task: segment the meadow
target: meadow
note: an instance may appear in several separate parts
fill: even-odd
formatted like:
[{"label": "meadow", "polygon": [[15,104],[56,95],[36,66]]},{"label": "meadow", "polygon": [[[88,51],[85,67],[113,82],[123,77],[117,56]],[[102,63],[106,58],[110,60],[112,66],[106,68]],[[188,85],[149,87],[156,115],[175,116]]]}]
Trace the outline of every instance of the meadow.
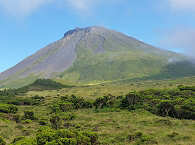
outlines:
[{"label": "meadow", "polygon": [[42,83],[39,82],[20,89],[10,90],[8,89],[0,91],[1,100],[0,107],[0,145],[8,144],[17,145],[59,145],[63,144],[72,145],[94,145],[98,144],[107,145],[142,145],[146,144],[150,145],[154,144],[163,145],[195,145],[195,118],[194,109],[195,91],[193,86],[195,86],[195,77],[172,80],[142,81],[133,82],[124,80],[116,82],[106,82],[98,84],[93,84],[73,86],[60,85],[52,82]]}]

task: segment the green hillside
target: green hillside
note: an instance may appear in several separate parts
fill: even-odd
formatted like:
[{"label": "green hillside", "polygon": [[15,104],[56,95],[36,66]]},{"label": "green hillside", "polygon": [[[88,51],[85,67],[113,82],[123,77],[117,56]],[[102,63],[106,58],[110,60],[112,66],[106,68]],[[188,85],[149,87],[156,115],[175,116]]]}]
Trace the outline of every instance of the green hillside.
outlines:
[{"label": "green hillside", "polygon": [[[137,79],[166,79],[190,76],[194,76],[195,72],[195,65],[186,60],[181,56],[177,54],[166,52],[169,54],[164,55],[153,53],[146,53],[141,50],[128,50],[119,49],[111,51],[107,51],[99,54],[95,54],[89,50],[85,50],[84,48],[79,48],[77,54],[77,59],[70,68],[60,75],[60,78],[64,80],[64,81],[77,82],[90,83],[110,81],[114,81],[128,79],[132,80]],[[172,58],[177,58],[177,62],[168,62]]]},{"label": "green hillside", "polygon": [[12,68],[0,74],[0,88],[18,88],[33,83],[36,79],[43,78],[47,78],[57,80],[67,85],[82,85],[127,80],[154,80],[173,79],[187,77],[191,77],[195,75],[195,65],[186,57],[180,54],[157,48],[142,42],[136,39],[115,31],[100,27],[90,27],[86,28],[79,28],[66,32],[63,38],[38,51],[38,52],[27,58]]}]

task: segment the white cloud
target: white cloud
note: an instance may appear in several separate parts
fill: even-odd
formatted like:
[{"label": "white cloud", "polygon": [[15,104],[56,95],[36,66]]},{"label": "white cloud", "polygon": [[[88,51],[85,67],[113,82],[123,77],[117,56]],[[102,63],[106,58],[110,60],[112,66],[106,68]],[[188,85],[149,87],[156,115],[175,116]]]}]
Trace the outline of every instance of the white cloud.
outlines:
[{"label": "white cloud", "polygon": [[162,42],[163,46],[164,44],[166,48],[167,47],[179,50],[187,55],[195,58],[195,29],[193,28],[180,27],[180,28],[175,29],[168,32],[164,35],[164,40]]},{"label": "white cloud", "polygon": [[4,10],[10,14],[15,16],[16,15],[25,16],[30,14],[34,11],[39,8],[43,5],[48,3],[52,1],[50,0],[0,0],[0,8]]},{"label": "white cloud", "polygon": [[86,11],[87,10],[98,1],[96,0],[66,0],[64,1],[71,5],[74,9],[81,11]]},{"label": "white cloud", "polygon": [[171,7],[172,8],[176,10],[195,10],[195,0],[168,0]]},{"label": "white cloud", "polygon": [[87,12],[85,11],[91,12],[96,7],[100,4],[104,4],[110,6],[108,5],[113,4],[117,2],[125,1],[127,0],[106,0],[108,1],[102,0],[0,0],[0,10],[4,9],[3,10],[8,13],[15,16],[25,16],[29,15],[38,9],[45,5],[49,3],[60,5],[60,7],[68,6],[78,12]]},{"label": "white cloud", "polygon": [[[90,9],[98,2],[103,2],[103,0],[57,0],[59,1],[53,0],[0,0],[0,9],[2,9],[6,12],[12,15],[17,16],[24,16],[28,15],[32,13],[38,9],[42,6],[48,4],[48,3],[57,4],[59,3],[64,5],[65,6],[69,6],[77,11],[85,11]],[[110,0],[108,1],[112,1],[114,0]]]}]

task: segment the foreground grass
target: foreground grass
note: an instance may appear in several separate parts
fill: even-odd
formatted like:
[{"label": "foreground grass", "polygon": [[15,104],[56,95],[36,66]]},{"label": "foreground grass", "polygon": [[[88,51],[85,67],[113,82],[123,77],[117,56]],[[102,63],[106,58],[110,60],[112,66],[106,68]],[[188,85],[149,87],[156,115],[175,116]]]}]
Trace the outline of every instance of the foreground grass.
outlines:
[{"label": "foreground grass", "polygon": [[[73,126],[82,130],[89,130],[98,133],[101,144],[106,145],[142,145],[146,144],[171,145],[195,145],[195,121],[191,120],[182,120],[166,117],[160,117],[142,109],[140,109],[133,111],[123,110],[116,108],[111,108],[97,109],[91,108],[93,109],[81,109],[72,111],[71,113],[75,114],[76,118],[70,121],[66,121],[62,123],[62,128],[67,128],[67,126]],[[110,94],[118,96],[126,94],[133,90],[142,90],[150,88],[174,88],[180,84],[194,85],[193,78],[191,82],[189,79],[184,79],[179,81],[171,80],[166,80],[161,82],[149,81],[133,83],[117,83],[119,84],[112,83],[88,86],[84,86],[69,88],[65,88],[57,90],[33,91],[28,92],[24,95],[16,96],[18,98],[29,98],[33,96],[37,95],[45,97],[45,101],[39,105],[31,106],[32,105],[26,106],[22,105],[18,106],[19,112],[18,110],[17,115],[23,116],[25,111],[29,110],[34,112],[37,120],[24,120],[18,123],[17,123],[9,118],[9,114],[0,114],[0,134],[6,141],[9,145],[13,140],[13,139],[19,136],[34,136],[36,132],[40,127],[39,120],[45,120],[49,123],[49,119],[51,111],[49,107],[52,103],[58,100],[60,96],[72,95],[72,94],[83,97],[89,100],[94,100],[99,97],[105,95]],[[134,135],[138,134],[139,136],[135,138]]]},{"label": "foreground grass", "polygon": [[[133,134],[140,132],[151,140],[151,144],[166,145],[193,145],[195,142],[195,131],[194,133],[195,126],[195,122],[191,120],[179,120],[171,118],[165,117],[159,117],[148,112],[143,110],[138,110],[129,112],[125,110],[115,110],[103,109],[98,112],[92,109],[84,109],[73,112],[76,116],[75,120],[66,122],[66,124],[73,124],[80,127],[84,130],[91,130],[98,133],[100,137],[101,144],[126,145],[137,144],[138,140],[131,140],[130,137]],[[38,122],[23,123],[17,124],[15,122],[1,119],[0,124],[1,129],[0,132],[0,136],[4,137],[8,143],[12,140],[17,136],[31,136],[34,134],[35,130],[39,128]],[[34,108],[35,113],[40,117],[46,117],[46,110],[42,107],[38,111],[37,108]],[[20,108],[23,109],[30,109],[28,108]],[[43,114],[38,114],[41,112]]]},{"label": "foreground grass", "polygon": [[193,145],[195,142],[195,131],[194,133],[195,126],[195,122],[188,120],[178,120],[170,118],[166,118],[156,116],[148,112],[143,110],[139,110],[131,112],[122,110],[118,112],[109,112],[109,110],[102,112],[97,113],[91,110],[83,110],[76,112],[77,118],[72,122],[78,123],[88,129],[93,127],[93,130],[98,132],[102,141],[106,144],[113,144],[117,145],[132,144],[136,143],[136,141],[131,141],[128,137],[136,132],[140,132],[149,137],[154,141],[152,144],[167,145],[176,145],[180,144],[184,145]]}]

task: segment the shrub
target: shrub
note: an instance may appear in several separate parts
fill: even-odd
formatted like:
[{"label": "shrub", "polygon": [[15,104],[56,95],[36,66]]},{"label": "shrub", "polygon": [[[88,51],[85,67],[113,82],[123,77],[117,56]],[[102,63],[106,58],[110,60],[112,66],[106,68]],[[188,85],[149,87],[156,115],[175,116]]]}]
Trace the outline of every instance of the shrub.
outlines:
[{"label": "shrub", "polygon": [[28,124],[32,123],[32,120],[28,119],[24,120],[21,122]]},{"label": "shrub", "polygon": [[45,127],[40,129],[36,135],[37,145],[57,145],[61,144],[68,145],[97,145],[98,143],[98,137],[96,133],[85,131],[78,131],[67,129],[53,130],[47,127]]},{"label": "shrub", "polygon": [[65,96],[62,96],[59,102],[55,103],[51,106],[52,112],[66,112],[70,111],[74,109],[88,108],[92,108],[93,106],[91,102],[87,101],[80,97],[77,97],[73,95],[69,97]]},{"label": "shrub", "polygon": [[35,120],[34,112],[32,111],[24,111],[24,117],[22,118],[26,119]]},{"label": "shrub", "polygon": [[15,121],[17,122],[15,123],[19,123],[21,120],[21,119],[20,115],[13,115],[12,119]]},{"label": "shrub", "polygon": [[16,89],[2,89],[4,90],[0,90],[0,96],[14,97],[15,96],[18,94]]},{"label": "shrub", "polygon": [[40,128],[37,133],[36,135],[37,145],[44,145],[48,142],[53,142],[51,141],[55,140],[55,131],[48,127],[43,127],[45,128]]},{"label": "shrub", "polygon": [[143,132],[136,132],[136,133],[128,135],[128,139],[130,142],[134,141],[139,138],[141,138],[143,134],[141,133]]},{"label": "shrub", "polygon": [[38,96],[34,96],[30,98],[17,98],[13,97],[9,99],[10,100],[6,102],[9,104],[18,105],[38,105],[42,102],[44,101],[44,97],[41,97],[37,95]]},{"label": "shrub", "polygon": [[180,108],[176,110],[177,112],[177,118],[182,119],[193,119],[194,121],[195,117],[195,112],[185,109],[181,107],[182,108]]},{"label": "shrub", "polygon": [[0,145],[6,145],[6,143],[2,137],[0,135]]},{"label": "shrub", "polygon": [[169,138],[173,138],[179,135],[177,132],[173,132],[167,135]]},{"label": "shrub", "polygon": [[168,119],[159,119],[154,122],[160,126],[162,125],[165,126],[172,126],[174,124]]},{"label": "shrub", "polygon": [[0,104],[0,112],[5,113],[10,113],[15,114],[18,110],[18,109],[15,105],[9,104]]},{"label": "shrub", "polygon": [[15,143],[25,138],[24,136],[20,136],[15,138],[14,139],[12,143]]},{"label": "shrub", "polygon": [[61,101],[68,102],[74,103],[73,104],[74,109],[88,108],[92,108],[92,103],[88,101],[87,101],[84,99],[80,97],[78,97],[74,95],[73,95],[69,97],[65,96],[66,97],[62,96],[61,99]]},{"label": "shrub", "polygon": [[188,90],[195,91],[195,86],[187,86],[179,85],[178,88],[180,91]]},{"label": "shrub", "polygon": [[100,108],[101,109],[105,107],[110,107],[115,103],[113,102],[117,99],[113,96],[105,96],[103,97],[97,98],[93,104],[96,108],[96,109]]},{"label": "shrub", "polygon": [[56,113],[59,112],[67,112],[73,110],[73,103],[68,102],[64,102],[60,101],[61,102],[55,103],[55,104],[51,106],[52,112]]},{"label": "shrub", "polygon": [[135,110],[136,109],[136,105],[140,104],[141,103],[141,99],[138,93],[136,92],[132,92],[128,94],[127,94],[123,100],[122,101],[120,107],[123,108],[129,108],[129,110]]},{"label": "shrub", "polygon": [[72,120],[76,117],[75,114],[71,113],[60,113],[59,115],[61,116],[62,120],[66,121],[71,120]]},{"label": "shrub", "polygon": [[48,124],[47,120],[42,119],[40,120],[39,121],[39,125],[42,125],[43,126]]},{"label": "shrub", "polygon": [[33,96],[31,99],[32,101],[32,105],[38,105],[45,100],[45,98],[41,96],[35,95],[37,96]]},{"label": "shrub", "polygon": [[136,141],[135,145],[141,145],[148,144],[146,145],[159,144],[153,139],[154,138],[148,135],[145,135],[141,132],[136,132],[136,133],[128,135],[128,139],[131,143],[132,142]]},{"label": "shrub", "polygon": [[53,129],[59,129],[61,125],[61,118],[57,115],[55,115],[51,117],[50,120],[51,125]]},{"label": "shrub", "polygon": [[168,116],[173,117],[177,117],[177,114],[174,106],[172,104],[171,105],[169,101],[162,101],[157,107],[157,114],[161,116],[165,116],[163,117]]},{"label": "shrub", "polygon": [[96,144],[98,141],[98,137],[97,133],[91,132],[84,132],[84,135],[90,138],[91,145],[92,144]]},{"label": "shrub", "polygon": [[59,107],[62,112],[67,112],[73,110],[73,103],[67,102],[61,102],[60,104],[59,102]]},{"label": "shrub", "polygon": [[37,145],[36,140],[34,138],[24,137],[20,136],[22,137],[19,137],[15,138],[13,142],[11,142],[13,143],[9,145]]}]

